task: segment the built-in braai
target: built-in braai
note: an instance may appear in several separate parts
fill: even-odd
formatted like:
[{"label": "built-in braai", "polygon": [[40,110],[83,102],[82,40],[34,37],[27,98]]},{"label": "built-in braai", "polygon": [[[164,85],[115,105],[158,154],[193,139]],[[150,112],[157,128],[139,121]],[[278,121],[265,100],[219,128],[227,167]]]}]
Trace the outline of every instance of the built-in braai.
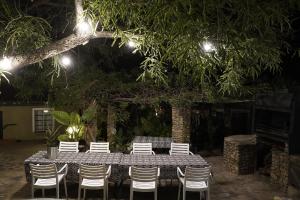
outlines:
[{"label": "built-in braai", "polygon": [[258,150],[257,163],[263,175],[264,174],[270,175],[272,183],[280,184],[284,190],[287,191],[288,182],[290,177],[288,177],[290,165],[290,155],[300,154],[300,144],[299,146],[300,136],[300,96],[296,93],[278,92],[276,93],[261,94],[256,96],[253,112],[253,131],[257,136],[257,144]]}]

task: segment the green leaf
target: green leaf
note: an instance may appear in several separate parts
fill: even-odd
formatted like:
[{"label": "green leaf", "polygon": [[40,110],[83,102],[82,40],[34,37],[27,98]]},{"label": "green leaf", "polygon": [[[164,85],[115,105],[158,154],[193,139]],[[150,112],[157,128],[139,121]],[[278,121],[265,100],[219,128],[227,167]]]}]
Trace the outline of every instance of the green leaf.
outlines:
[{"label": "green leaf", "polygon": [[59,123],[63,125],[64,125],[68,126],[70,123],[70,119],[71,119],[70,115],[66,112],[62,111],[51,111],[51,113],[55,120]]}]

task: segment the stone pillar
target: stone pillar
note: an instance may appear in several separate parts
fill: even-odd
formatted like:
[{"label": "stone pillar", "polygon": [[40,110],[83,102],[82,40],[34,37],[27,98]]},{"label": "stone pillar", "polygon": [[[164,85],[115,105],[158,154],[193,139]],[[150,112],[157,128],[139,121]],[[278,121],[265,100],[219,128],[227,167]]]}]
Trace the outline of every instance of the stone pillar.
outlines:
[{"label": "stone pillar", "polygon": [[112,143],[114,135],[116,134],[116,115],[114,110],[112,106],[110,105],[108,105],[107,110],[107,141],[111,143]]},{"label": "stone pillar", "polygon": [[238,175],[251,174],[255,172],[256,166],[256,136],[254,135],[236,135],[232,136],[226,137],[224,139],[224,165],[227,170],[234,174]]},{"label": "stone pillar", "polygon": [[190,107],[186,107],[172,106],[172,138],[174,142],[189,142],[190,140],[190,134],[191,116],[191,109]]},{"label": "stone pillar", "polygon": [[288,186],[289,165],[289,156],[287,151],[281,151],[273,148],[272,151],[272,156],[271,175],[271,182],[275,184],[280,185],[285,192],[287,192]]}]

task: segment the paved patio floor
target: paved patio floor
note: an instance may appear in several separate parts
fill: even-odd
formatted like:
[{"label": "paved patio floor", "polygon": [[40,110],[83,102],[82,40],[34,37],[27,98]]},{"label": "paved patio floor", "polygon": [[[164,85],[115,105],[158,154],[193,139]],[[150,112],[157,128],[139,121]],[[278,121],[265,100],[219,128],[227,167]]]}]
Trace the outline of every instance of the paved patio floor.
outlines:
[{"label": "paved patio floor", "polygon": [[[287,199],[300,200],[300,192],[292,187],[289,187],[288,194],[284,194],[277,186],[271,185],[268,177],[262,176],[257,174],[251,175],[236,176],[229,173],[224,170],[222,156],[214,156],[205,158],[212,166],[214,173],[214,182],[211,187],[211,200],[274,200]],[[30,142],[0,141],[0,199],[31,199],[30,184],[26,182],[23,163],[25,159],[37,151],[46,149],[45,145],[41,144],[41,142]],[[177,181],[172,182],[163,180],[158,191],[158,199],[176,200],[178,189]],[[68,184],[69,199],[77,199],[77,189],[78,185],[74,184]],[[120,199],[129,199],[129,182],[126,181],[123,186],[120,195]],[[141,193],[136,193],[133,199],[139,199],[144,200],[153,199],[153,194]],[[87,199],[102,199],[102,194],[98,191],[87,192]],[[112,183],[109,188],[109,199],[116,199],[116,191]],[[199,194],[195,193],[188,193],[187,200],[199,199]],[[55,198],[55,190],[50,190],[46,192],[46,197],[51,198]],[[36,197],[41,197],[41,193],[36,192]],[[60,194],[64,194],[63,189]]]}]

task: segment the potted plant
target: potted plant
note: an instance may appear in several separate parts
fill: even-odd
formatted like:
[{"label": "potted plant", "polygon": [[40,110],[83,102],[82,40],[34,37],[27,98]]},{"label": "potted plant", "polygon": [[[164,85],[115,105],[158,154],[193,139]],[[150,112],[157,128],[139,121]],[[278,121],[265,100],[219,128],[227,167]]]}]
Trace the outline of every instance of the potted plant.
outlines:
[{"label": "potted plant", "polygon": [[60,130],[61,126],[59,126],[52,130],[49,127],[46,131],[45,140],[46,138],[47,152],[47,158],[51,159],[55,159],[57,156],[57,139],[60,134]]}]

